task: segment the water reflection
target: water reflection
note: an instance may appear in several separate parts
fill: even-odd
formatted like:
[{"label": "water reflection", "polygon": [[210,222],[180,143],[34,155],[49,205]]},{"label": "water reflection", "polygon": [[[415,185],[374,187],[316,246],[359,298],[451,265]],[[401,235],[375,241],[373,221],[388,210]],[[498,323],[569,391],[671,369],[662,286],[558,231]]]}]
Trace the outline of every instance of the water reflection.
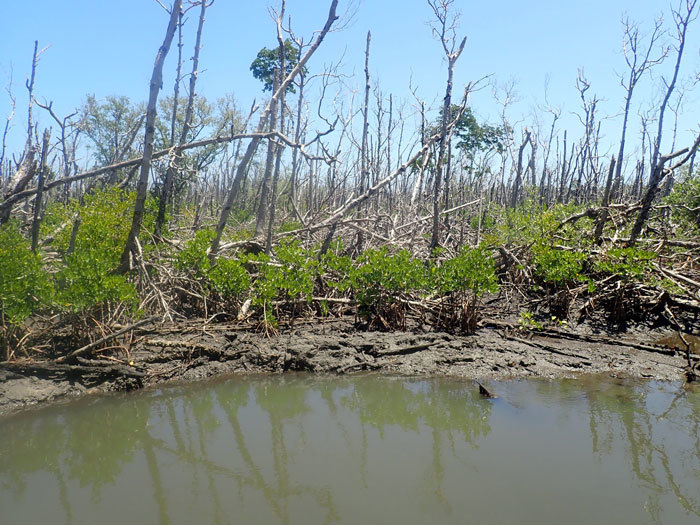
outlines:
[{"label": "water reflection", "polygon": [[121,523],[129,519],[138,523],[356,523],[360,522],[465,523],[465,518],[490,523],[561,523],[562,516],[586,516],[588,521],[696,523],[700,515],[700,393],[681,389],[679,385],[599,380],[512,382],[493,385],[502,397],[494,401],[481,399],[473,383],[455,380],[358,377],[340,379],[289,376],[231,380],[127,396],[95,399],[0,419],[0,523]]}]

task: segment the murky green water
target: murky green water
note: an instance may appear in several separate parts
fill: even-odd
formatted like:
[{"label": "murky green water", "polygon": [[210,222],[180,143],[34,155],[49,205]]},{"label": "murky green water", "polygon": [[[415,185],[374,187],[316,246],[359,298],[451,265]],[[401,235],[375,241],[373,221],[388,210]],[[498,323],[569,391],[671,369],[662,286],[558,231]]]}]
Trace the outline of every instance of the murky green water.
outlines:
[{"label": "murky green water", "polygon": [[341,378],[286,377],[237,379],[124,396],[95,399],[33,411],[0,420],[0,520],[2,524],[110,523],[375,524],[477,523],[482,524],[662,523],[669,524],[700,523],[700,392],[683,391],[678,384],[626,383],[594,379],[489,383],[500,399],[480,399],[473,382],[365,377]]}]

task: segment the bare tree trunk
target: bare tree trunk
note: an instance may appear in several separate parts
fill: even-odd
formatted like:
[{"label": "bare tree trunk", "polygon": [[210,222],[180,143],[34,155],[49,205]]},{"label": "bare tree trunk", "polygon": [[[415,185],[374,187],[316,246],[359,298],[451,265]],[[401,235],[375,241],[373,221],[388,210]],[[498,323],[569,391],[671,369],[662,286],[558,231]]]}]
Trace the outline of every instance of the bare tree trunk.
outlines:
[{"label": "bare tree trunk", "polygon": [[[261,140],[259,137],[254,137],[249,144],[238,168],[220,215],[216,230],[216,235],[212,242],[209,255],[211,259],[215,259],[221,241],[221,237],[232,208],[233,203],[239,191],[241,181],[244,176]],[[297,75],[301,72],[308,61],[318,48],[338,17],[336,13],[338,0],[332,0],[326,22],[323,28],[318,34],[309,49],[283,81],[277,91],[273,94],[272,99],[279,99]],[[261,115],[257,130],[259,133],[263,130],[269,116],[270,109],[270,102]]]},{"label": "bare tree trunk", "polygon": [[39,171],[38,172],[37,193],[35,198],[33,219],[31,235],[31,248],[33,252],[37,253],[42,201],[44,184],[47,167],[47,159],[51,134],[50,129],[46,129],[43,134],[42,149]]},{"label": "bare tree trunk", "polygon": [[614,186],[612,190],[612,196],[618,195],[622,183],[621,172],[624,159],[624,154],[629,113],[634,89],[645,72],[655,65],[661,63],[666,56],[665,50],[657,59],[651,59],[651,54],[659,37],[661,36],[662,20],[658,18],[655,22],[655,27],[649,39],[649,43],[643,56],[639,52],[639,30],[637,26],[630,23],[629,19],[624,20],[624,51],[625,59],[629,69],[629,74],[626,86],[623,80],[621,85],[626,89],[625,104],[622,129],[614,180]]},{"label": "bare tree trunk", "polygon": [[[159,207],[155,225],[154,236],[157,242],[161,238],[162,230],[165,225],[165,216],[168,204],[171,199],[175,180],[178,170],[178,165],[180,161],[181,151],[180,147],[186,143],[188,134],[191,129],[194,110],[194,104],[196,93],[196,83],[198,76],[199,57],[201,46],[201,40],[206,10],[209,5],[210,0],[201,0],[200,13],[193,58],[192,72],[190,76],[189,93],[183,126],[177,147],[175,149],[167,170],[165,179],[159,201]],[[176,116],[178,90],[176,86],[174,98],[173,121],[171,125],[171,144],[174,143],[174,134],[175,130],[174,123]],[[180,22],[177,26],[181,28],[182,10],[179,15]],[[178,66],[178,78],[175,83],[179,86],[179,63]]]},{"label": "bare tree trunk", "polygon": [[128,236],[121,258],[118,273],[126,273],[130,268],[130,258],[136,247],[136,241],[141,228],[147,194],[148,178],[151,167],[152,156],[154,148],[155,128],[155,121],[157,113],[157,98],[162,85],[162,76],[163,66],[174,36],[180,11],[182,7],[182,0],[175,0],[164,40],[157,54],[150,83],[149,101],[147,107],[146,126],[144,144],[144,150],[137,187],[137,193],[131,227]]},{"label": "bare tree trunk", "polygon": [[466,44],[465,36],[457,46],[454,32],[457,20],[457,15],[450,24],[448,17],[448,13],[452,0],[428,0],[428,4],[432,9],[438,22],[438,26],[435,30],[439,35],[448,64],[448,75],[442,111],[441,129],[439,151],[436,163],[433,199],[433,216],[430,249],[432,250],[438,247],[440,238],[439,231],[439,204],[442,179],[442,167],[447,149],[447,143],[450,139],[448,132],[448,123],[451,119],[451,101],[453,85],[454,67]]},{"label": "bare tree trunk", "polygon": [[[261,237],[266,220],[269,203],[269,194],[270,190],[269,186],[271,181],[276,153],[276,139],[270,137],[268,144],[265,167],[261,187],[260,199],[256,216],[255,233],[255,237]],[[273,97],[270,103],[269,126],[269,131],[274,132],[277,128],[277,114],[278,102],[282,100],[283,95],[278,99]],[[274,71],[273,92],[277,91],[279,85],[279,81],[280,74],[278,70]]]},{"label": "bare tree trunk", "polygon": [[518,160],[516,170],[516,177],[515,179],[511,197],[511,208],[515,208],[519,201],[520,188],[522,184],[523,176],[523,152],[528,143],[530,143],[531,133],[528,128],[525,128],[525,136],[518,150]]},{"label": "bare tree trunk", "polygon": [[[653,202],[659,190],[659,184],[667,174],[673,171],[687,162],[696,152],[700,143],[700,134],[691,148],[685,148],[679,151],[666,156],[660,156],[654,171],[650,176],[650,183],[641,203],[641,208],[633,227],[627,245],[629,247],[634,246],[648,217]],[[669,169],[663,168],[666,162],[686,153],[684,158]]]},{"label": "bare tree trunk", "polygon": [[601,238],[608,213],[607,207],[609,206],[612,185],[616,162],[614,156],[613,156],[610,163],[608,174],[601,207],[598,215],[595,232],[594,233],[594,242],[599,245],[601,242]]},{"label": "bare tree trunk", "polygon": [[[660,147],[663,131],[664,114],[670,98],[675,88],[685,47],[687,29],[690,22],[693,18],[693,12],[698,0],[685,0],[686,8],[684,13],[677,11],[673,12],[676,24],[678,44],[676,55],[676,61],[673,76],[670,83],[666,83],[667,87],[666,93],[659,111],[658,126],[652,157],[649,185],[642,201],[642,205],[630,235],[628,246],[634,245],[646,221],[653,202],[658,192],[660,184],[669,171],[664,169],[664,163],[678,155],[674,153],[668,156],[660,156]],[[697,149],[697,140],[693,150]]]},{"label": "bare tree trunk", "polygon": [[[272,234],[274,226],[276,207],[277,190],[283,146],[276,143],[275,150],[276,157],[272,182],[271,195],[269,201],[269,220],[265,248],[265,253],[270,254],[272,246]],[[283,18],[285,6],[285,0],[283,0],[277,27],[277,36],[279,47],[279,68],[276,73],[276,82],[279,83],[283,74],[286,69],[285,62],[285,53],[284,40],[282,34],[281,21]],[[279,129],[284,131],[285,95],[284,91],[280,98],[279,109]]]}]

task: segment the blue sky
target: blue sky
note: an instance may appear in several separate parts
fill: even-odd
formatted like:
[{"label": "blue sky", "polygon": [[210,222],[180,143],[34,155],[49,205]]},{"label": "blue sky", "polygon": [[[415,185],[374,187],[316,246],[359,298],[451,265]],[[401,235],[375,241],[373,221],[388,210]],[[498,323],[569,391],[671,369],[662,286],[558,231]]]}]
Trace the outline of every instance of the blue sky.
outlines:
[{"label": "blue sky", "polygon": [[[611,117],[621,110],[624,94],[616,74],[623,72],[621,16],[626,13],[645,30],[651,27],[654,17],[662,13],[670,23],[670,5],[660,0],[541,0],[534,3],[510,0],[475,1],[455,0],[455,7],[462,12],[459,34],[468,36],[466,48],[456,67],[455,84],[458,93],[466,82],[491,74],[497,83],[515,80],[519,101],[510,111],[511,121],[528,124],[536,106],[543,104],[546,83],[549,103],[563,109],[562,127],[576,128],[578,122],[572,115],[580,106],[575,84],[577,69],[583,67],[595,93],[602,99],[601,111]],[[167,13],[153,0],[123,0],[117,3],[100,0],[26,0],[22,2],[0,1],[0,19],[4,20],[0,49],[0,116],[2,124],[9,111],[9,101],[4,90],[12,72],[17,108],[10,146],[21,144],[26,120],[26,91],[23,84],[29,72],[34,39],[38,39],[40,47],[51,45],[41,58],[36,84],[38,100],[52,100],[59,116],[69,113],[91,92],[99,98],[109,95],[126,95],[135,100],[146,100],[153,61],[167,23]],[[312,73],[343,56],[341,70],[349,77],[344,80],[350,88],[360,89],[363,83],[364,42],[367,30],[372,32],[371,73],[385,94],[413,103],[408,82],[412,82],[421,98],[437,105],[444,92],[445,66],[441,48],[427,24],[432,15],[424,0],[354,0],[355,15],[347,28],[331,34],[309,66]],[[262,99],[261,84],[253,78],[248,68],[260,47],[275,45],[275,29],[267,9],[278,2],[217,0],[210,9],[204,31],[199,92],[211,99],[233,91],[241,107],[247,109],[254,98]],[[308,36],[324,22],[330,0],[287,0],[287,9],[297,34]],[[700,20],[691,29],[684,69],[686,76],[700,71]],[[481,117],[495,122],[499,110],[488,88],[472,96],[473,108]],[[700,119],[697,94],[688,95],[681,130],[697,129]],[[649,107],[659,80],[645,79],[635,100]],[[191,10],[186,32],[185,57],[191,56],[191,44],[196,26],[196,12]],[[167,61],[164,95],[172,93],[174,52]],[[619,134],[617,120],[605,124],[604,132],[614,144]],[[351,1],[340,0],[339,11],[344,13]],[[668,71],[670,60],[657,74]]]}]

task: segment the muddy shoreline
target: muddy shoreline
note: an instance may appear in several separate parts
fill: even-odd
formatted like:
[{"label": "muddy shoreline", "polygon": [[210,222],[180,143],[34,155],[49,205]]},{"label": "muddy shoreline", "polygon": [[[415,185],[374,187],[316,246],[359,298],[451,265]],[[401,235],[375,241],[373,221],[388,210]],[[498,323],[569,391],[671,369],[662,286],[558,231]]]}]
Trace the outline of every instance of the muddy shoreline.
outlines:
[{"label": "muddy shoreline", "polygon": [[622,334],[594,333],[583,328],[554,327],[536,331],[524,330],[512,322],[499,320],[483,321],[476,334],[467,336],[417,329],[406,332],[370,332],[357,329],[350,318],[308,321],[281,328],[275,336],[233,324],[217,324],[204,327],[201,322],[142,329],[127,355],[108,358],[77,359],[77,363],[63,364],[33,360],[4,363],[0,367],[0,416],[32,406],[102,392],[135,390],[173,381],[195,381],[226,374],[277,374],[289,371],[302,371],[320,374],[347,374],[365,371],[397,375],[461,377],[467,379],[507,379],[531,377],[554,378],[603,373],[635,378],[677,381],[683,380],[687,361],[684,353],[655,343],[671,332],[642,329]]}]

